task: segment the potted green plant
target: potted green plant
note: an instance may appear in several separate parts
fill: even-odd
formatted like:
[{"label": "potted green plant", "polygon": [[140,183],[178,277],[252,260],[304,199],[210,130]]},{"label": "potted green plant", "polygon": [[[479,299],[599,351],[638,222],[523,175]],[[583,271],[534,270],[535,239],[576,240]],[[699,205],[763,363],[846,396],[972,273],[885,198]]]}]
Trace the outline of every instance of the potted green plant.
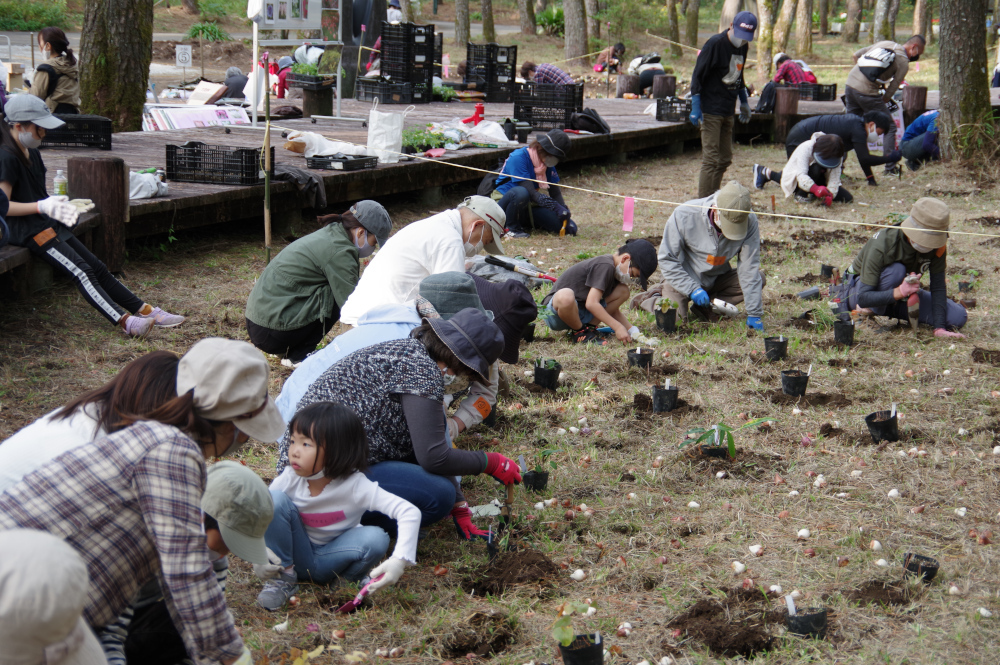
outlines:
[{"label": "potted green plant", "polygon": [[431,132],[428,127],[412,127],[404,129],[402,143],[404,150],[407,154],[413,154],[419,152],[423,152],[430,149],[444,146],[445,140],[443,135]]},{"label": "potted green plant", "polygon": [[552,635],[558,642],[564,665],[602,665],[604,646],[599,632],[595,633],[577,635],[574,630],[572,624],[574,614],[586,615],[591,607],[587,604],[573,601],[569,601],[557,607],[557,618],[552,627]]},{"label": "potted green plant", "polygon": [[658,298],[654,303],[654,315],[657,326],[666,333],[672,333],[676,331],[676,322],[677,304],[668,298]]},{"label": "potted green plant", "polygon": [[553,359],[540,358],[535,361],[534,370],[534,383],[545,388],[556,390],[558,383],[559,374],[561,373],[562,367],[560,363]]},{"label": "potted green plant", "polygon": [[524,487],[533,491],[542,491],[546,489],[549,475],[549,473],[545,468],[547,462],[548,466],[553,470],[557,470],[557,463],[550,457],[558,451],[555,449],[547,449],[539,452],[535,455],[535,465],[533,469],[522,474],[522,480]]},{"label": "potted green plant", "polygon": [[699,454],[711,457],[726,457],[735,458],[737,453],[733,433],[742,429],[759,425],[771,420],[767,418],[760,418],[746,423],[739,427],[733,428],[722,422],[707,428],[694,428],[688,431],[685,439],[678,447],[683,448],[692,445]]},{"label": "potted green plant", "polygon": [[289,87],[300,88],[304,90],[320,90],[334,86],[336,82],[334,74],[324,75],[319,74],[317,65],[305,63],[294,63],[286,80]]}]

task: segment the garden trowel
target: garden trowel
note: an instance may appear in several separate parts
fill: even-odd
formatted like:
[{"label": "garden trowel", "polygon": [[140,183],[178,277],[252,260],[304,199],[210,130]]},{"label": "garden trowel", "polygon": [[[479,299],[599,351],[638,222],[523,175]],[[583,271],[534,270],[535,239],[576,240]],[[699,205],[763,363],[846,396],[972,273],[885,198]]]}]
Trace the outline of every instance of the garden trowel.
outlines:
[{"label": "garden trowel", "polygon": [[[907,312],[910,325],[912,330],[917,331],[919,322],[920,304],[918,293],[914,293],[907,299]],[[906,277],[904,281],[909,284],[919,284],[920,278],[920,274],[911,273]]]},{"label": "garden trowel", "polygon": [[348,613],[354,611],[361,603],[368,594],[370,585],[375,582],[379,581],[385,575],[383,574],[365,584],[359,591],[355,598],[341,606],[337,609],[337,613]]}]

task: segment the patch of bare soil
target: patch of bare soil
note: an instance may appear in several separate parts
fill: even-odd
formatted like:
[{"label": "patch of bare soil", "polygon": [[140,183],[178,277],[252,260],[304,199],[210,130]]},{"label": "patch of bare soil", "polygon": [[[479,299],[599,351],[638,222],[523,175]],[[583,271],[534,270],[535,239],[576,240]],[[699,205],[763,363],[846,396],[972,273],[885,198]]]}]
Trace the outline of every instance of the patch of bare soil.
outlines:
[{"label": "patch of bare soil", "polygon": [[865,243],[868,239],[867,237],[859,234],[854,234],[844,230],[837,229],[832,231],[815,230],[796,232],[791,234],[790,238],[804,245],[809,249],[815,249],[823,245],[834,243],[847,243],[851,245],[860,245]]},{"label": "patch of bare soil", "polygon": [[470,654],[480,657],[501,654],[516,640],[516,624],[507,614],[499,612],[475,612],[461,624],[456,627],[443,641],[444,655],[453,658],[464,657]]},{"label": "patch of bare soil", "polygon": [[827,281],[827,279],[809,272],[802,276],[798,277],[794,277],[790,279],[791,282],[800,283],[806,285],[810,285]]},{"label": "patch of bare soil", "polygon": [[[252,53],[242,41],[228,41],[226,42],[205,42],[204,53],[206,64],[213,62],[218,58],[222,58],[228,61],[252,61]],[[191,45],[194,62],[194,66],[200,66],[201,50],[197,40],[187,40],[183,41],[158,41],[153,43],[153,60],[175,62],[177,45]]]},{"label": "patch of bare soil", "polygon": [[510,587],[516,585],[534,585],[538,592],[553,585],[553,581],[561,569],[542,553],[534,550],[524,550],[504,553],[497,557],[494,562],[471,572],[470,576],[462,581],[462,587],[466,592],[481,596],[489,594],[500,595]]},{"label": "patch of bare soil", "polygon": [[678,398],[676,407],[672,411],[660,413],[654,413],[652,409],[652,397],[646,394],[640,393],[633,396],[633,403],[631,408],[627,407],[619,410],[617,414],[619,418],[633,418],[641,420],[649,416],[676,416],[701,411],[701,407],[696,405],[690,404],[681,398]]},{"label": "patch of bare soil", "polygon": [[837,408],[849,406],[852,403],[850,399],[839,393],[829,394],[821,393],[807,394],[801,397],[795,397],[784,394],[779,388],[763,393],[764,397],[771,402],[778,405],[821,406],[826,407]]},{"label": "patch of bare soil", "polygon": [[855,361],[847,359],[839,359],[835,358],[828,360],[828,366],[836,368],[846,368],[855,367],[859,364]]},{"label": "patch of bare soil", "polygon": [[549,395],[553,396],[557,395],[557,391],[535,384],[533,381],[525,380],[518,378],[515,382],[521,387],[533,394],[542,395]]},{"label": "patch of bare soil", "polygon": [[717,655],[727,657],[741,656],[749,658],[769,650],[774,646],[774,638],[766,628],[766,623],[778,620],[777,616],[771,616],[766,610],[768,599],[759,589],[732,589],[722,603],[707,599],[700,600],[687,611],[669,622],[666,627],[676,630],[702,643]]},{"label": "patch of bare soil", "polygon": [[993,226],[1000,226],[1000,217],[996,216],[983,216],[985,217],[974,218],[965,220],[965,222],[970,223],[977,223],[982,225]]},{"label": "patch of bare soil", "polygon": [[727,456],[719,458],[700,456],[696,469],[713,476],[720,471],[725,471],[730,477],[758,480],[771,477],[775,473],[786,473],[787,465],[781,456],[768,455],[737,449],[737,454],[734,459]]},{"label": "patch of bare soil", "polygon": [[[358,590],[348,586],[339,586],[337,587],[329,587],[329,594],[319,593],[316,596],[316,600],[321,607],[329,611],[334,612],[340,607],[348,602],[353,601]],[[365,597],[357,609],[374,607],[369,597]]]},{"label": "patch of bare soil", "polygon": [[844,594],[846,599],[865,606],[876,604],[885,605],[907,605],[910,601],[910,592],[905,588],[895,586],[876,579],[865,583],[859,587]]},{"label": "patch of bare soil", "polygon": [[819,432],[821,436],[828,437],[833,437],[838,436],[845,431],[836,427],[830,423],[823,423],[820,427]]},{"label": "patch of bare soil", "polygon": [[971,354],[973,361],[980,363],[989,364],[996,366],[1000,366],[1000,351],[975,347]]},{"label": "patch of bare soil", "polygon": [[644,380],[651,385],[662,385],[664,378],[677,375],[683,368],[675,364],[654,365],[647,369],[627,365],[623,366],[615,363],[605,363],[600,369],[605,372],[613,373],[617,379],[625,381],[639,381]]}]

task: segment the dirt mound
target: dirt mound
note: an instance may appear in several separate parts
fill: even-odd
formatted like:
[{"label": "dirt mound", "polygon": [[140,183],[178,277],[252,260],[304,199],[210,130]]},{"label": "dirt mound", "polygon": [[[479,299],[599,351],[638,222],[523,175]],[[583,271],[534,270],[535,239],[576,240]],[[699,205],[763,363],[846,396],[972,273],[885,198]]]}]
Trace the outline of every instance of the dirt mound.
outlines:
[{"label": "dirt mound", "polygon": [[[242,41],[230,41],[226,42],[204,42],[204,53],[206,65],[213,64],[217,59],[221,58],[227,61],[244,63],[252,60],[252,53]],[[191,68],[200,67],[201,50],[196,40],[179,41],[158,41],[153,43],[153,60],[175,62],[177,45],[192,45],[192,55],[194,63]]]},{"label": "dirt mound", "polygon": [[842,429],[836,427],[830,423],[823,423],[820,427],[819,432],[821,436],[828,437],[834,437],[839,435],[843,433]]},{"label": "dirt mound", "polygon": [[874,604],[889,605],[907,605],[910,601],[910,592],[905,588],[896,586],[877,580],[872,580],[844,594],[846,599],[865,606]]},{"label": "dirt mound", "polygon": [[670,621],[666,626],[703,643],[715,654],[728,657],[741,656],[748,658],[771,649],[775,640],[765,627],[770,613],[764,612],[768,598],[758,590],[732,589],[723,603],[705,599],[699,601],[683,614]]},{"label": "dirt mound", "polygon": [[494,612],[489,613],[475,612],[467,620],[448,635],[443,641],[444,655],[448,657],[465,657],[468,653],[481,657],[503,653],[516,638],[516,623],[504,613]]},{"label": "dirt mound", "polygon": [[[356,588],[347,586],[343,587],[329,588],[329,594],[318,593],[316,597],[318,604],[323,608],[330,611],[335,611],[340,607],[348,602],[353,601],[357,592]],[[369,597],[365,597],[358,608],[372,608],[373,604]]]},{"label": "dirt mound", "polygon": [[983,217],[975,218],[964,220],[965,222],[970,223],[978,223],[983,225],[994,226],[1000,226],[1000,217],[994,216],[985,216]]},{"label": "dirt mound", "polygon": [[791,282],[800,283],[806,285],[810,285],[827,281],[827,279],[809,272],[802,276],[798,277],[794,277],[790,279]]},{"label": "dirt mound", "polygon": [[980,363],[989,364],[996,366],[1000,366],[1000,351],[984,349],[984,348],[975,347],[971,354],[973,361]]},{"label": "dirt mound", "polygon": [[473,571],[471,575],[462,582],[462,587],[466,592],[481,596],[489,594],[500,595],[511,586],[522,584],[532,584],[541,588],[551,586],[553,580],[560,571],[559,567],[543,554],[532,549],[523,551],[503,553],[492,564]]},{"label": "dirt mound", "polygon": [[845,359],[839,359],[835,358],[828,360],[828,366],[836,368],[845,368],[854,367],[858,364],[856,361]]},{"label": "dirt mound", "polygon": [[863,244],[869,240],[867,236],[856,234],[843,230],[824,231],[820,230],[793,232],[790,238],[803,244],[809,249],[815,249],[826,244],[847,242],[853,244]]},{"label": "dirt mound", "polygon": [[778,405],[794,405],[812,407],[821,406],[835,408],[845,407],[851,405],[851,400],[842,394],[838,393],[830,394],[821,393],[807,394],[801,397],[795,397],[784,394],[781,390],[776,389],[766,392],[762,395],[769,401]]}]

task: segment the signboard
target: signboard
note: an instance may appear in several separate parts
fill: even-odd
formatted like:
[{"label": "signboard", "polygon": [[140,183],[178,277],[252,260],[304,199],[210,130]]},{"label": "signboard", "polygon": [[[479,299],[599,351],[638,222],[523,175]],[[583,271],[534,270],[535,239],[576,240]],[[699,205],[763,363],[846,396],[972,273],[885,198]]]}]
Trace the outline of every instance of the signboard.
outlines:
[{"label": "signboard", "polygon": [[192,45],[176,45],[175,47],[176,67],[182,68],[191,67],[193,62],[192,49]]},{"label": "signboard", "polygon": [[267,30],[320,30],[321,11],[324,0],[264,0],[264,17],[263,28]]}]

